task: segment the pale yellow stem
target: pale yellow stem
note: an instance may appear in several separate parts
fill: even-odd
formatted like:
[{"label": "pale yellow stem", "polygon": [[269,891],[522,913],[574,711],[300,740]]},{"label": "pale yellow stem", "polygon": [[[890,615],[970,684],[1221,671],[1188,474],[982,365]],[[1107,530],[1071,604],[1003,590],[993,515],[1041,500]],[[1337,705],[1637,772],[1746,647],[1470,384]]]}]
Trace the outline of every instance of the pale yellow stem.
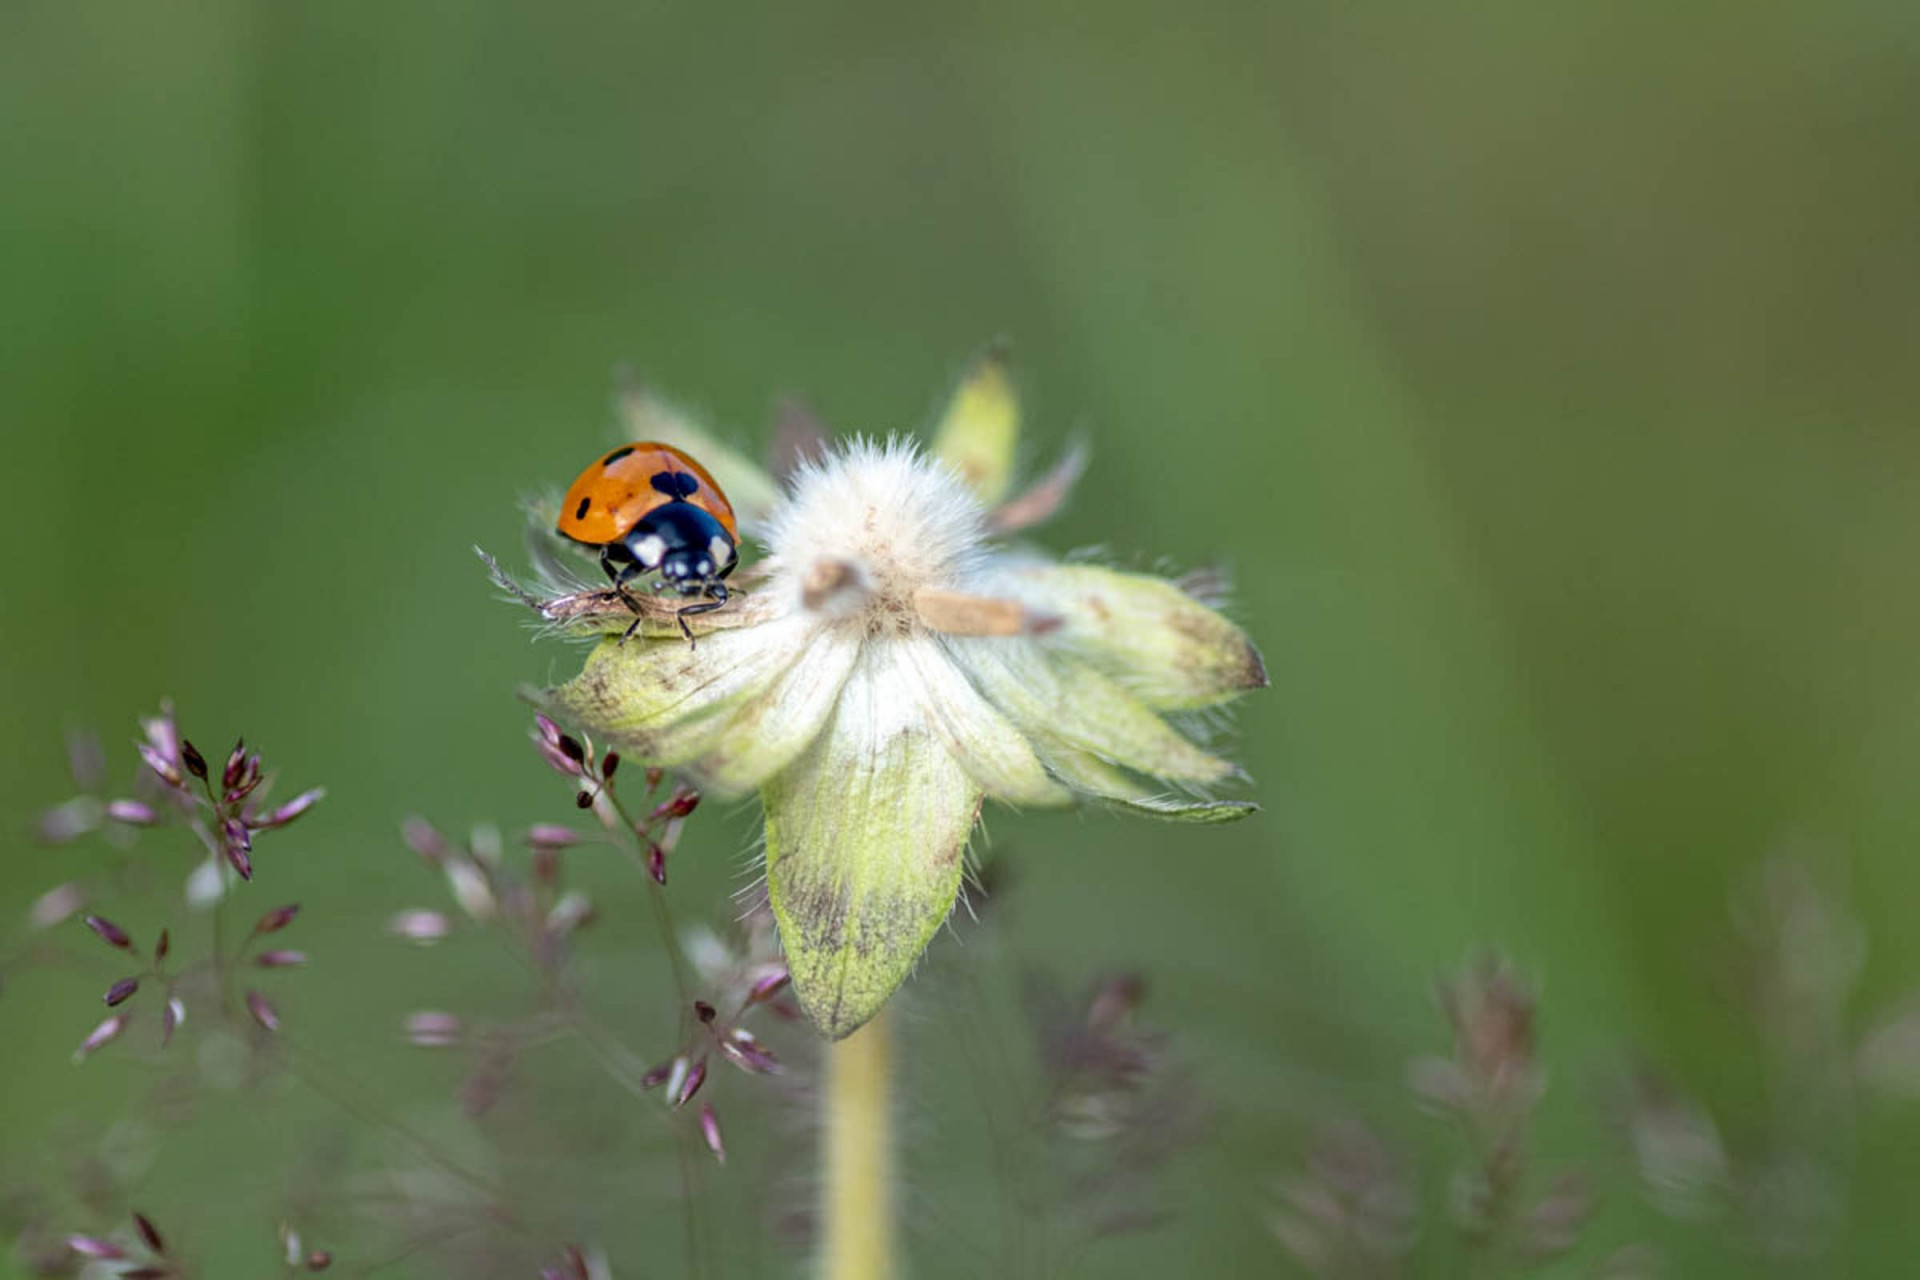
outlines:
[{"label": "pale yellow stem", "polygon": [[884,1012],[847,1038],[829,1045],[826,1051],[824,1114],[825,1178],[819,1280],[893,1280],[898,1273],[895,1256],[890,1082],[891,1058],[889,1033]]}]

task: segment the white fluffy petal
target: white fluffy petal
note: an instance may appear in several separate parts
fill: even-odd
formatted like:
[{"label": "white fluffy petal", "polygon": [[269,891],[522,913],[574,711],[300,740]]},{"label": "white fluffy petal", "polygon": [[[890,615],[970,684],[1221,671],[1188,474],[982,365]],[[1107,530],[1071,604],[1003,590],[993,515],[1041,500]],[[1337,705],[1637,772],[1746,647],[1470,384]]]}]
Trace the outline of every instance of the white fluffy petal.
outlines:
[{"label": "white fluffy petal", "polygon": [[940,735],[968,774],[994,798],[1018,804],[1044,806],[1069,804],[1072,794],[1053,781],[1025,737],[1005,716],[982,697],[940,642],[934,637],[913,637],[885,644],[902,690],[914,698],[931,727]]}]

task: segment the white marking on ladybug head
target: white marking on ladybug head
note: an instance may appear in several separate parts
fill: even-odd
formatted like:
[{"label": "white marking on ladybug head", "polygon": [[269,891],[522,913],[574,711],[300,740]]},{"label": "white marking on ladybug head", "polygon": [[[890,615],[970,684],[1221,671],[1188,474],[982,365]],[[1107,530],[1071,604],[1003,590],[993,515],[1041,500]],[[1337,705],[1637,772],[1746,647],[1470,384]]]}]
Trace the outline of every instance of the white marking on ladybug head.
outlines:
[{"label": "white marking on ladybug head", "polygon": [[659,534],[649,534],[631,545],[631,550],[637,562],[645,569],[651,570],[659,567],[666,551],[666,543]]},{"label": "white marking on ladybug head", "polygon": [[733,544],[724,536],[717,534],[710,539],[709,550],[712,564],[724,565],[730,562],[733,552]]}]

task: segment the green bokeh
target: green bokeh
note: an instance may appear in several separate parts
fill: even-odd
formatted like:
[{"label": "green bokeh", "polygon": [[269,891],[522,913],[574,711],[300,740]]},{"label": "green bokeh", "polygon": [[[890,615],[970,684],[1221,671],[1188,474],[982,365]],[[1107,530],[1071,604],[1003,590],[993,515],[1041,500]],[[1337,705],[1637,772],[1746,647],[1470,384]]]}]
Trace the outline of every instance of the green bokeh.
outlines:
[{"label": "green bokeh", "polygon": [[[609,434],[609,372],[623,361],[754,442],[776,392],[799,391],[842,430],[914,429],[981,340],[1013,337],[1039,462],[1077,429],[1095,443],[1093,471],[1046,540],[1136,565],[1228,562],[1275,687],[1244,705],[1236,744],[1268,809],[1246,825],[1191,833],[1103,816],[991,815],[993,843],[1019,875],[1009,968],[1147,971],[1151,1019],[1175,1032],[1215,1109],[1212,1136],[1168,1183],[1169,1227],[1083,1256],[1080,1275],[1288,1274],[1262,1210],[1325,1117],[1360,1109],[1447,1167],[1438,1125],[1406,1114],[1399,1064],[1445,1039],[1428,987],[1479,946],[1502,947],[1544,982],[1544,1051],[1554,1075],[1538,1142],[1549,1163],[1589,1158],[1611,1191],[1582,1260],[1627,1239],[1659,1243],[1684,1275],[1753,1273],[1731,1228],[1676,1229],[1635,1206],[1592,1105],[1595,1076],[1638,1052],[1721,1105],[1736,1144],[1765,1120],[1755,1035],[1722,980],[1730,892],[1761,858],[1793,849],[1847,889],[1871,941],[1858,1020],[1919,983],[1920,467],[1920,10],[1898,4],[1562,6],[888,5],[54,4],[27,0],[0,22],[0,421],[5,423],[0,709],[15,755],[0,783],[2,939],[18,940],[24,903],[93,856],[26,841],[34,812],[63,795],[62,727],[99,726],[125,768],[134,717],[169,692],[204,741],[246,732],[294,783],[325,782],[326,807],[263,849],[258,903],[300,899],[312,970],[285,984],[286,1002],[332,1056],[424,1124],[447,1130],[455,1068],[395,1046],[391,1019],[412,1006],[513,998],[515,974],[485,948],[398,956],[379,924],[438,890],[392,834],[403,813],[516,825],[565,816],[565,795],[526,750],[515,685],[564,673],[576,654],[529,638],[482,580],[469,547],[517,548],[520,494],[565,481]],[[339,1112],[297,1089],[222,1103],[162,1158],[139,1202],[243,1275]],[[140,1094],[145,1069],[112,1056],[68,1065],[107,969],[84,966],[11,978],[0,1004],[0,1151],[42,1160]],[[978,1275],[996,1173],[974,1141],[980,1082],[949,1066],[907,1107],[917,1275]],[[1834,1273],[1906,1275],[1920,1243],[1915,1110],[1869,1109]],[[758,1235],[757,1151],[774,1146],[778,1107],[744,1107],[732,1164],[707,1180],[729,1274],[778,1274],[796,1265]],[[612,906],[586,957],[613,1014],[659,996],[659,957],[631,874],[611,864],[588,874]],[[746,811],[714,819],[673,886],[685,912],[723,917],[754,829]],[[677,1274],[679,1213],[652,1184],[602,1190],[596,1221],[641,1198],[656,1250],[616,1274]],[[931,1054],[950,1037],[953,956],[936,956],[905,1033]],[[581,1088],[584,1133],[649,1132],[622,1094]],[[555,1054],[554,1081],[591,1073]]]}]

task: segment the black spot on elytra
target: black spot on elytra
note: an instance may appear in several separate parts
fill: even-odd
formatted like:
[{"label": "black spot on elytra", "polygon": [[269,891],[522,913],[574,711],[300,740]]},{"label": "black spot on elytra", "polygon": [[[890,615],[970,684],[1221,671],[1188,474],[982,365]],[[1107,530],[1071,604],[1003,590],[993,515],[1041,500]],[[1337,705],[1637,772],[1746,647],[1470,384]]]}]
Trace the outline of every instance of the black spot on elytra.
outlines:
[{"label": "black spot on elytra", "polygon": [[699,482],[693,475],[683,472],[663,471],[653,475],[650,479],[650,485],[656,491],[672,499],[681,500],[690,497],[699,490]]},{"label": "black spot on elytra", "polygon": [[592,500],[590,496],[581,498],[575,512],[575,519],[578,520],[584,519],[591,505]]},{"label": "black spot on elytra", "polygon": [[628,445],[615,450],[603,459],[603,467],[610,466],[630,454],[634,452],[634,446]]}]

